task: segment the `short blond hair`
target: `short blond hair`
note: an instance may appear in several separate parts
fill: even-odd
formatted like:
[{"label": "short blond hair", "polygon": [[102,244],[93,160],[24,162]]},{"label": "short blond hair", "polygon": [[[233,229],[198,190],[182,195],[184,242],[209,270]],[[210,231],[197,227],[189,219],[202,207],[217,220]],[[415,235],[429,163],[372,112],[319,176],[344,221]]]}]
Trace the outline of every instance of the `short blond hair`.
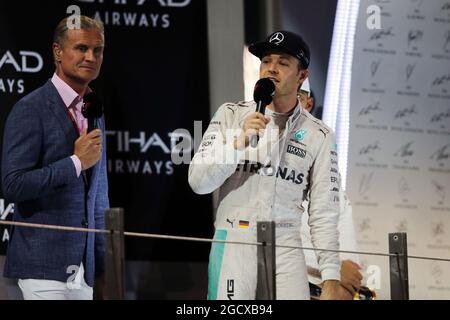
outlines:
[{"label": "short blond hair", "polygon": [[[68,19],[74,17],[70,16],[66,17],[59,22],[55,30],[53,38],[53,42],[58,44],[62,47],[64,47],[64,44],[67,39],[67,31],[69,30],[68,23]],[[104,26],[102,21],[98,20],[82,15],[80,15],[80,29],[84,30],[95,29],[99,30],[104,35]]]}]

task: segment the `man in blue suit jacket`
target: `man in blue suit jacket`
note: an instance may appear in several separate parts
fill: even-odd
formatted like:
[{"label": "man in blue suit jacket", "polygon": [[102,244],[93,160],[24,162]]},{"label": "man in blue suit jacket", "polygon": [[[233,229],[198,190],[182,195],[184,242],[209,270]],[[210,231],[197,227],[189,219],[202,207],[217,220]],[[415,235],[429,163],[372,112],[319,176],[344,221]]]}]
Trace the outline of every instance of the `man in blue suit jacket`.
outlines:
[{"label": "man in blue suit jacket", "polygon": [[[5,126],[2,160],[2,184],[5,197],[16,205],[13,220],[21,222],[104,229],[104,212],[109,206],[105,149],[103,145],[105,128],[103,117],[96,120],[98,128],[87,133],[87,120],[82,116],[83,98],[90,90],[88,84],[98,76],[103,59],[104,31],[102,23],[81,15],[78,26],[72,27],[67,18],[60,22],[55,31],[53,49],[56,71],[51,80],[23,98],[13,107]],[[104,272],[104,239],[99,234],[32,228],[14,227],[11,232],[4,273],[6,277],[17,278],[25,299],[92,299],[94,279]]]}]

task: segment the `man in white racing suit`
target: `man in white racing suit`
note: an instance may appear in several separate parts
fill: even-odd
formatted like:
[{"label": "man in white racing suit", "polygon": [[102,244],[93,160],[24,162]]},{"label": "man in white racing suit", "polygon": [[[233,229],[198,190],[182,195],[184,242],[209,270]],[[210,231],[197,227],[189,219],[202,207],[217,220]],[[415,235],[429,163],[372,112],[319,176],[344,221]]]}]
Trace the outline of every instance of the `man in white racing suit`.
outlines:
[{"label": "man in white racing suit", "polygon": [[[189,168],[189,184],[197,194],[207,194],[219,189],[219,196],[215,227],[215,239],[233,241],[256,242],[256,221],[276,221],[276,245],[301,246],[300,227],[303,210],[302,203],[309,192],[311,196],[310,215],[311,238],[315,247],[338,250],[339,179],[335,139],[332,131],[302,108],[297,99],[297,90],[308,74],[309,48],[300,36],[286,31],[272,33],[265,41],[249,46],[249,51],[261,59],[260,77],[272,80],[275,85],[273,100],[267,107],[265,115],[255,112],[256,102],[226,103],[219,108],[203,137],[201,145],[194,157]],[[257,247],[252,245],[213,243],[209,263],[208,299],[255,299],[257,280]],[[303,250],[276,247],[276,294],[278,299],[309,299],[309,290]],[[321,299],[339,299],[345,290],[339,285],[340,265],[338,253],[321,251],[317,254],[320,274],[324,281]],[[249,147],[250,137],[256,134],[260,136],[257,148]]]}]

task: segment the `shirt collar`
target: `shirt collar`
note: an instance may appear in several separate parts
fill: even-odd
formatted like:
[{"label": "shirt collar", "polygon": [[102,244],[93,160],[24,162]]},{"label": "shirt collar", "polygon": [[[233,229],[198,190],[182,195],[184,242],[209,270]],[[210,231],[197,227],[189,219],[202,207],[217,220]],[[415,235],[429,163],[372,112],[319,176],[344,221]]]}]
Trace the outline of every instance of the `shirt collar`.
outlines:
[{"label": "shirt collar", "polygon": [[[51,80],[58,92],[67,108],[74,107],[78,109],[78,111],[81,111],[81,107],[82,97],[65,82],[64,82],[55,72]],[[92,91],[88,86],[86,93],[88,93]]]}]

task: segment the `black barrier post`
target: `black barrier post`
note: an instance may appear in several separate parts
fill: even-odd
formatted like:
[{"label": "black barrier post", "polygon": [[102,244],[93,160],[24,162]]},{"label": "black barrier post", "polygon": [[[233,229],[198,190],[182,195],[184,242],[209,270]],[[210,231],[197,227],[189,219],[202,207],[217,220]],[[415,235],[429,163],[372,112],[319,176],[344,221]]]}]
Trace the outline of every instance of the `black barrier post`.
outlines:
[{"label": "black barrier post", "polygon": [[106,289],[106,299],[111,300],[123,300],[125,295],[125,286],[124,282],[125,266],[124,239],[124,210],[121,208],[112,208],[107,210],[106,209],[105,218],[106,229],[111,231],[111,233],[106,235],[105,275]]},{"label": "black barrier post", "polygon": [[[391,254],[390,259],[390,280],[391,300],[409,300],[409,290],[408,269],[407,246],[407,233],[389,233],[389,253]],[[396,256],[392,256],[393,253]]]},{"label": "black barrier post", "polygon": [[275,276],[276,272],[275,245],[275,223],[273,222],[257,222],[257,241],[263,243],[263,245],[257,247],[257,257],[258,261],[257,266],[258,266],[257,273],[257,285],[256,300],[276,300],[276,283]]}]

